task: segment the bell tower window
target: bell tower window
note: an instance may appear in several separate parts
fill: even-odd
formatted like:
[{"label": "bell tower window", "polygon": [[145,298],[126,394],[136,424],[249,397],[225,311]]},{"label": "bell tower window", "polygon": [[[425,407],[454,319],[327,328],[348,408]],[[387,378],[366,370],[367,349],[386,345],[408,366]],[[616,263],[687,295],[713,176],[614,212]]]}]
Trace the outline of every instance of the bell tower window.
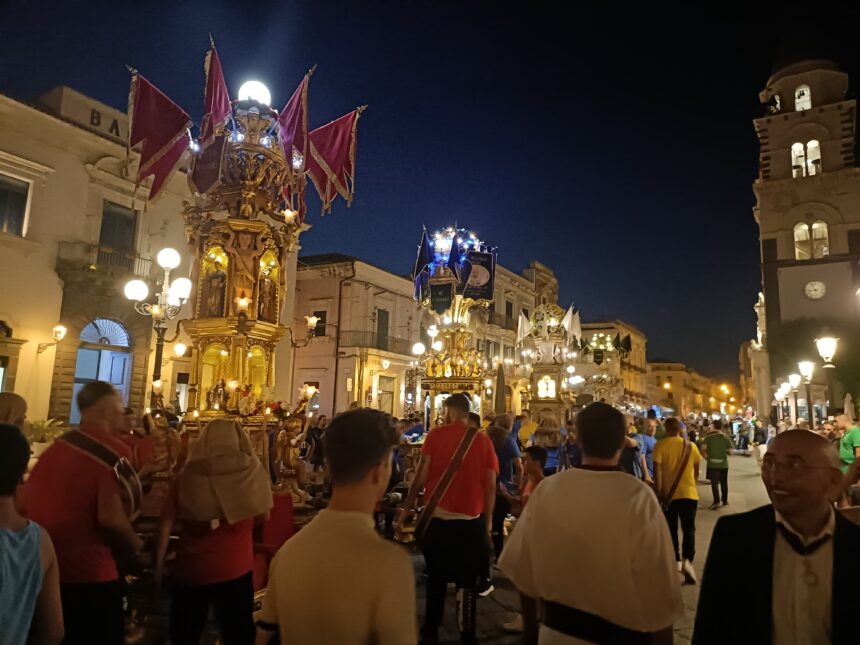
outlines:
[{"label": "bell tower window", "polygon": [[799,260],[819,259],[829,256],[829,235],[827,223],[819,220],[811,224],[805,223],[798,223],[794,228],[795,258]]},{"label": "bell tower window", "polygon": [[796,178],[806,176],[806,153],[803,143],[797,142],[791,145],[792,177]]},{"label": "bell tower window", "polygon": [[811,140],[806,145],[806,153],[807,175],[811,176],[821,174],[821,154],[820,145],[818,140]]},{"label": "bell tower window", "polygon": [[804,84],[799,86],[795,90],[795,111],[802,111],[812,109],[811,94],[810,86]]}]

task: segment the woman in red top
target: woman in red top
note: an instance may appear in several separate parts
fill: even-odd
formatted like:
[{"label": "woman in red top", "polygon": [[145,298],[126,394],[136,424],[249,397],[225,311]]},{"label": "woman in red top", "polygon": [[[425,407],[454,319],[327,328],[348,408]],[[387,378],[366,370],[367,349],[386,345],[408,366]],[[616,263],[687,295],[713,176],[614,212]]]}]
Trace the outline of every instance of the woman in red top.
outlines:
[{"label": "woman in red top", "polygon": [[170,576],[174,583],[171,604],[171,642],[175,645],[198,645],[210,606],[214,607],[224,645],[247,645],[254,641],[252,568],[253,560],[252,532],[255,519],[264,519],[273,505],[270,483],[265,469],[253,450],[248,436],[235,419],[215,419],[208,424],[190,450],[187,463],[175,482],[164,508],[156,542],[156,578],[161,581],[168,541],[174,523],[178,520],[180,525],[176,556],[170,567]]}]

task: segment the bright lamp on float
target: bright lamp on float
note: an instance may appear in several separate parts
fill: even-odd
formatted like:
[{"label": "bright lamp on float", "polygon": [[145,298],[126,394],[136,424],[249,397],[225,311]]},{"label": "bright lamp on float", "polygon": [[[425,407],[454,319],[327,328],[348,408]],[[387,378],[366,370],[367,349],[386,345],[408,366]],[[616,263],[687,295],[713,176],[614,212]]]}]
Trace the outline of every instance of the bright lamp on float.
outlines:
[{"label": "bright lamp on float", "polygon": [[238,100],[242,101],[247,100],[252,100],[267,106],[271,105],[271,95],[269,90],[262,82],[255,80],[250,80],[242,84],[239,89],[238,96]]},{"label": "bright lamp on float", "polygon": [[149,291],[148,285],[143,280],[135,279],[127,283],[124,288],[124,295],[129,300],[139,302],[147,298]]},{"label": "bright lamp on float", "polygon": [[167,247],[163,249],[157,254],[156,259],[157,262],[160,267],[167,270],[172,270],[179,266],[181,259],[180,254],[175,249]]},{"label": "bright lamp on float", "polygon": [[571,365],[568,365],[566,369],[567,373],[572,375],[573,374],[574,374],[576,370],[575,366]]}]

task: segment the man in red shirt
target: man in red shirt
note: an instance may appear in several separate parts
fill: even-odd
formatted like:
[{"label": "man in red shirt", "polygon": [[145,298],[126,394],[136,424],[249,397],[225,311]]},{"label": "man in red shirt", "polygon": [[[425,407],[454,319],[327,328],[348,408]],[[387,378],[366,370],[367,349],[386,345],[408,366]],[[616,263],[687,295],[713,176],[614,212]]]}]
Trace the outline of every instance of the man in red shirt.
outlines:
[{"label": "man in red shirt", "polygon": [[[38,461],[26,485],[26,513],[29,518],[42,525],[52,537],[56,550],[60,573],[61,595],[65,625],[65,643],[123,644],[124,640],[123,597],[113,550],[138,552],[142,544],[125,512],[114,472],[103,462],[88,452],[65,441],[55,441]],[[85,384],[76,397],[81,414],[80,431],[121,457],[132,458],[129,449],[113,432],[122,422],[124,410],[120,396],[110,384],[98,381]]]},{"label": "man in red shirt", "polygon": [[[451,580],[457,585],[458,622],[463,643],[477,643],[475,630],[476,604],[479,583],[486,570],[497,474],[499,470],[498,461],[492,443],[485,433],[478,432],[450,484],[435,510],[422,541],[422,548],[426,562],[427,582],[425,622],[421,630],[423,643],[438,643],[438,628],[442,621],[447,584]],[[411,509],[418,491],[425,486],[425,499],[429,499],[442,478],[467,430],[466,422],[469,414],[469,399],[463,394],[454,394],[445,401],[448,424],[433,429],[426,437],[417,474],[410,488],[405,507]]]}]

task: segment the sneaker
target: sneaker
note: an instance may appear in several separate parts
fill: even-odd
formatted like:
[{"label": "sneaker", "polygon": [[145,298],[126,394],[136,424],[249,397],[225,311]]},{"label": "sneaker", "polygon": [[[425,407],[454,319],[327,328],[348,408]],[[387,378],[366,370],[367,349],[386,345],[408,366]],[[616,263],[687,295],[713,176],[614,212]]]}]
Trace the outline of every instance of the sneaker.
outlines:
[{"label": "sneaker", "polygon": [[494,591],[494,587],[492,583],[489,579],[483,579],[480,584],[478,588],[478,595],[482,597],[486,597]]},{"label": "sneaker", "polygon": [[688,560],[685,559],[682,564],[682,568],[681,571],[684,577],[685,584],[693,585],[697,584],[697,578],[692,563]]},{"label": "sneaker", "polygon": [[723,503],[722,501],[722,506],[724,506],[724,507],[729,505],[730,504],[726,501],[724,501]]},{"label": "sneaker", "polygon": [[722,505],[718,502],[716,502],[709,506],[709,510],[717,510]]},{"label": "sneaker", "polygon": [[502,628],[505,632],[512,633],[521,633],[523,630],[523,619],[522,614],[517,614],[515,618],[511,621],[503,624]]}]

